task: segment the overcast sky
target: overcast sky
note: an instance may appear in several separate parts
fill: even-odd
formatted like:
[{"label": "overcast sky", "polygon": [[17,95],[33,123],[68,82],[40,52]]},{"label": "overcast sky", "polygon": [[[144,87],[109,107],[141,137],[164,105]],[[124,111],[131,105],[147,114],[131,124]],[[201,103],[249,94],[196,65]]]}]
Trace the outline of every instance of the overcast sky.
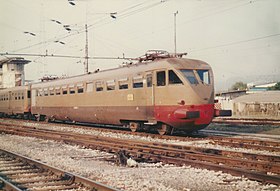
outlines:
[{"label": "overcast sky", "polygon": [[[42,54],[55,54],[85,57],[85,24],[89,25],[89,56],[122,57],[123,53],[127,57],[138,57],[144,54],[148,49],[159,49],[174,52],[174,13],[178,11],[177,18],[177,52],[188,52],[187,57],[202,60],[210,64],[214,70],[216,89],[226,89],[233,83],[239,80],[248,82],[252,81],[277,79],[280,74],[280,0],[71,0],[76,5],[72,5],[66,0],[0,0],[0,52]],[[84,73],[83,59],[70,58],[24,57],[33,61],[26,66],[26,79],[37,79],[46,74],[65,75],[69,76]],[[123,60],[90,60],[89,70],[112,68],[121,64]],[[67,31],[63,25],[70,25],[71,32]],[[116,19],[110,17],[110,13],[115,13]],[[59,20],[60,24],[51,20]]]}]

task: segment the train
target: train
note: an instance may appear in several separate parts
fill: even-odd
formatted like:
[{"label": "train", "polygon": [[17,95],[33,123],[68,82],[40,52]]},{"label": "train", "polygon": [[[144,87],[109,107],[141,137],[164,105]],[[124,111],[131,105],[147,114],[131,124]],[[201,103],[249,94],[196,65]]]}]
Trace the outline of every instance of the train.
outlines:
[{"label": "train", "polygon": [[175,130],[181,130],[190,132],[202,129],[208,126],[215,116],[230,116],[232,112],[225,110],[218,110],[214,108],[214,82],[213,73],[210,65],[205,62],[198,60],[186,58],[178,54],[174,55],[164,52],[153,51],[153,53],[147,54],[136,63],[112,69],[105,70],[72,77],[43,82],[36,83],[24,86],[0,90],[0,116],[20,116],[24,118],[28,118],[32,117],[38,120],[54,121],[55,120],[92,123],[99,124],[120,125],[130,128],[132,132],[144,130],[156,129],[160,135],[170,134]]}]

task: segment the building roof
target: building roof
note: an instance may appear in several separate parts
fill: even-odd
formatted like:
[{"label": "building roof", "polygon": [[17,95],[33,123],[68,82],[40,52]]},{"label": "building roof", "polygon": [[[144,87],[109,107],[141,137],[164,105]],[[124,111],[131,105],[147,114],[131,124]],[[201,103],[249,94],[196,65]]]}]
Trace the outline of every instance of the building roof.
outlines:
[{"label": "building roof", "polygon": [[2,59],[0,61],[0,65],[2,65],[6,63],[9,64],[9,63],[14,64],[27,64],[32,61],[26,60],[24,58],[20,57],[13,57],[7,58],[9,57]]},{"label": "building roof", "polygon": [[255,102],[264,102],[268,103],[269,102],[280,103],[280,91],[266,91],[264,92],[256,93],[244,95],[237,98],[232,101],[237,102],[248,102],[246,103]]}]

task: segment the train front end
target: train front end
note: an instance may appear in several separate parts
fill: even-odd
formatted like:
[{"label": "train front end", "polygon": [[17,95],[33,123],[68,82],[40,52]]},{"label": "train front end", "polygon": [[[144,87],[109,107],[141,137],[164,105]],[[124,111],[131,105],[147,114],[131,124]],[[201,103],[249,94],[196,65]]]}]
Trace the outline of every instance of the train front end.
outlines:
[{"label": "train front end", "polygon": [[176,129],[181,129],[189,132],[198,130],[204,128],[210,124],[214,116],[216,116],[218,112],[214,109],[214,79],[212,70],[210,66],[206,63],[202,61],[197,60],[185,59],[171,59],[168,61],[173,68],[172,69],[177,77],[176,81],[180,80],[181,84],[172,85],[173,76],[169,74],[168,77],[169,84],[168,88],[168,93],[166,93],[165,104],[155,106],[155,116],[157,120],[172,127]]}]

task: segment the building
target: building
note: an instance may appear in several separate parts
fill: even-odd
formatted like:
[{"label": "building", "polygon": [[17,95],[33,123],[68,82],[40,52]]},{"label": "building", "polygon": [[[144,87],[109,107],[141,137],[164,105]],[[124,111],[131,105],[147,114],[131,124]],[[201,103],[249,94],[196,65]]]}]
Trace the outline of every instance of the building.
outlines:
[{"label": "building", "polygon": [[24,65],[29,63],[30,61],[20,57],[16,57],[10,58],[6,57],[8,58],[1,59],[0,62],[0,88],[7,88],[24,85],[25,81],[24,69]]}]

